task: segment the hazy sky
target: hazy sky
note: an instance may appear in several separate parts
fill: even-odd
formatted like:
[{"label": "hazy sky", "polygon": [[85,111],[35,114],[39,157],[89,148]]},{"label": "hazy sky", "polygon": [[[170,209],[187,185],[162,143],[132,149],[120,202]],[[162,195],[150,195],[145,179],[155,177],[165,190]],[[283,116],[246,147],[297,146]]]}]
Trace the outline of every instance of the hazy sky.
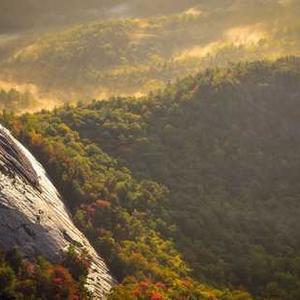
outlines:
[{"label": "hazy sky", "polygon": [[[25,30],[33,28],[37,29],[52,25],[59,25],[90,18],[100,18],[106,16],[117,15],[132,16],[142,16],[162,13],[175,12],[189,7],[193,5],[221,1],[219,0],[130,0],[0,0],[0,10],[1,14],[0,21],[0,33],[15,31]],[[223,3],[229,0],[222,0]]]}]

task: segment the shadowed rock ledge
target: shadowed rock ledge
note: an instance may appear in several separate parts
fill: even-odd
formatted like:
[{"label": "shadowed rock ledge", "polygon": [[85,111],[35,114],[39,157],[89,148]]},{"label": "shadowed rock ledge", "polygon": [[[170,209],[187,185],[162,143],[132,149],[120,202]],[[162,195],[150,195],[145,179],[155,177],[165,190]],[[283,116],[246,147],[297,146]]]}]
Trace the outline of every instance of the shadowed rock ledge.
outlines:
[{"label": "shadowed rock ledge", "polygon": [[35,257],[38,255],[43,255],[53,262],[59,262],[62,258],[64,252],[71,244],[79,251],[84,248],[88,251],[92,259],[90,270],[87,282],[88,289],[93,292],[95,299],[104,299],[106,294],[109,292],[113,284],[113,280],[105,264],[82,233],[75,227],[57,191],[48,178],[43,168],[30,153],[30,152],[14,139],[8,131],[0,125],[0,247],[5,250],[18,246],[27,257]]}]

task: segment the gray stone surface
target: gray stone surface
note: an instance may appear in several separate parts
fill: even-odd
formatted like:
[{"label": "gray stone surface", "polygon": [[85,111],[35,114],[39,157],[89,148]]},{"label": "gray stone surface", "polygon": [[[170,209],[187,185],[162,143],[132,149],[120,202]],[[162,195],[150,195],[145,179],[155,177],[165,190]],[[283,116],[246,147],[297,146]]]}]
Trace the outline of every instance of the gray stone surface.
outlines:
[{"label": "gray stone surface", "polygon": [[23,145],[13,138],[9,132],[0,125],[0,248],[7,251],[13,247],[18,246],[27,257],[35,257],[38,255],[43,255],[53,262],[59,262],[62,258],[63,251],[64,253],[72,243],[79,252],[83,248],[87,249],[92,259],[92,263],[87,283],[87,287],[93,292],[96,299],[103,299],[110,290],[113,284],[113,280],[104,262],[95,251],[82,233],[75,227],[67,210],[62,201],[60,196],[55,188],[48,178],[43,168]]}]

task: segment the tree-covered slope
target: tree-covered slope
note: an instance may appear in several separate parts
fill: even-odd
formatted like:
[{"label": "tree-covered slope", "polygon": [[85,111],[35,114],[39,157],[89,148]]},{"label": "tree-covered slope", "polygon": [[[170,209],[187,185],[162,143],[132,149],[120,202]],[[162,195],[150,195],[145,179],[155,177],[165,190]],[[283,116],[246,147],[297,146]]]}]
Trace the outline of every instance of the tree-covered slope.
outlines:
[{"label": "tree-covered slope", "polygon": [[34,97],[29,91],[25,92],[20,92],[13,88],[12,88],[8,90],[0,89],[0,109],[3,110],[12,111],[16,113],[17,112],[33,109],[38,103],[35,99]]},{"label": "tree-covered slope", "polygon": [[[273,62],[240,63],[229,68],[208,70],[169,86],[163,92],[155,93],[143,98],[116,98],[87,105],[69,106],[49,112],[17,117],[7,114],[2,115],[2,122],[14,131],[44,163],[71,208],[77,224],[85,231],[121,283],[115,290],[114,299],[149,299],[157,293],[164,299],[214,298],[221,299],[249,299],[245,292],[232,292],[223,289],[248,290],[256,299],[298,299],[300,295],[299,244],[299,150],[300,60],[292,57]],[[215,291],[203,283],[220,288]]]},{"label": "tree-covered slope", "polygon": [[[264,1],[256,0],[249,3],[242,1],[212,2],[202,1],[197,4],[191,1],[190,6],[182,5],[183,12],[172,15],[137,18],[107,20],[90,22],[64,29],[53,29],[51,33],[30,39],[27,44],[15,45],[7,58],[7,52],[1,64],[3,79],[24,83],[32,83],[60,100],[75,100],[79,98],[102,98],[106,96],[144,93],[163,87],[169,82],[211,66],[220,66],[236,60],[252,60],[266,58],[274,58],[284,55],[299,54],[299,6],[297,1]],[[159,6],[151,2],[151,8]],[[142,7],[148,5],[141,2]]]},{"label": "tree-covered slope", "polygon": [[62,299],[80,299],[84,300],[91,299],[91,296],[84,286],[88,272],[89,262],[88,258],[84,253],[79,256],[71,248],[66,254],[63,263],[59,265],[55,265],[50,263],[42,257],[37,257],[35,261],[31,261],[24,257],[22,253],[16,248],[6,252],[0,252],[0,298],[4,300],[43,299],[43,300]]}]

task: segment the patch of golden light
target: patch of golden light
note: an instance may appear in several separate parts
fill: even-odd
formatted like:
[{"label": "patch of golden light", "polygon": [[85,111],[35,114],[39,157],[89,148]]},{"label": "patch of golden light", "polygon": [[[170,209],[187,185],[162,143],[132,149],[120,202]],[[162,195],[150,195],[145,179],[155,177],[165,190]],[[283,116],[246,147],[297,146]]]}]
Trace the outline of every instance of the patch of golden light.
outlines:
[{"label": "patch of golden light", "polygon": [[282,6],[287,7],[294,3],[296,1],[292,0],[278,0],[278,3]]},{"label": "patch of golden light", "polygon": [[35,85],[31,84],[20,84],[10,81],[6,81],[0,80],[0,89],[2,89],[6,91],[13,89],[17,90],[17,91],[22,93],[29,92],[33,94],[36,94],[38,89],[37,88]]},{"label": "patch of golden light", "polygon": [[19,92],[22,93],[29,93],[33,96],[36,101],[37,102],[35,106],[27,109],[23,112],[34,112],[38,111],[42,109],[52,109],[59,104],[60,104],[60,101],[56,100],[54,100],[56,97],[42,93],[40,91],[37,86],[36,86],[32,84],[19,84],[15,82],[11,81],[8,81],[0,80],[0,91],[1,89],[7,92],[12,89],[14,89]]},{"label": "patch of golden light", "polygon": [[139,91],[135,93],[134,92],[132,96],[137,98],[141,98],[141,97],[145,96],[145,93]]},{"label": "patch of golden light", "polygon": [[207,56],[215,53],[221,44],[221,42],[217,41],[218,42],[213,42],[206,45],[202,47],[194,47],[190,49],[184,51],[179,54],[175,57],[175,61],[182,60],[190,58],[203,58]]},{"label": "patch of golden light", "polygon": [[40,50],[40,47],[39,43],[35,43],[31,45],[26,47],[26,48],[19,51],[14,54],[13,59],[34,59],[38,57],[38,54]]},{"label": "patch of golden light", "polygon": [[210,55],[214,55],[218,53],[222,49],[228,45],[232,45],[236,47],[242,46],[247,48],[248,47],[250,48],[256,46],[261,41],[268,38],[270,36],[264,28],[263,24],[255,24],[255,25],[236,27],[231,28],[225,31],[222,37],[217,40],[213,42],[210,42],[203,46],[198,46],[184,50],[175,56],[175,61],[188,59],[191,58],[196,58],[201,59],[206,57]]},{"label": "patch of golden light", "polygon": [[133,23],[140,28],[144,28],[143,29],[147,28],[151,26],[148,20],[146,19],[135,19],[134,18]]},{"label": "patch of golden light", "polygon": [[236,46],[251,46],[256,45],[262,40],[268,37],[268,35],[264,28],[262,24],[257,24],[253,25],[240,27],[235,27],[230,29],[225,32],[224,36],[226,41],[231,43],[235,45]]},{"label": "patch of golden light", "polygon": [[185,11],[186,16],[187,15],[198,16],[202,14],[202,11],[196,8],[191,8]]}]

